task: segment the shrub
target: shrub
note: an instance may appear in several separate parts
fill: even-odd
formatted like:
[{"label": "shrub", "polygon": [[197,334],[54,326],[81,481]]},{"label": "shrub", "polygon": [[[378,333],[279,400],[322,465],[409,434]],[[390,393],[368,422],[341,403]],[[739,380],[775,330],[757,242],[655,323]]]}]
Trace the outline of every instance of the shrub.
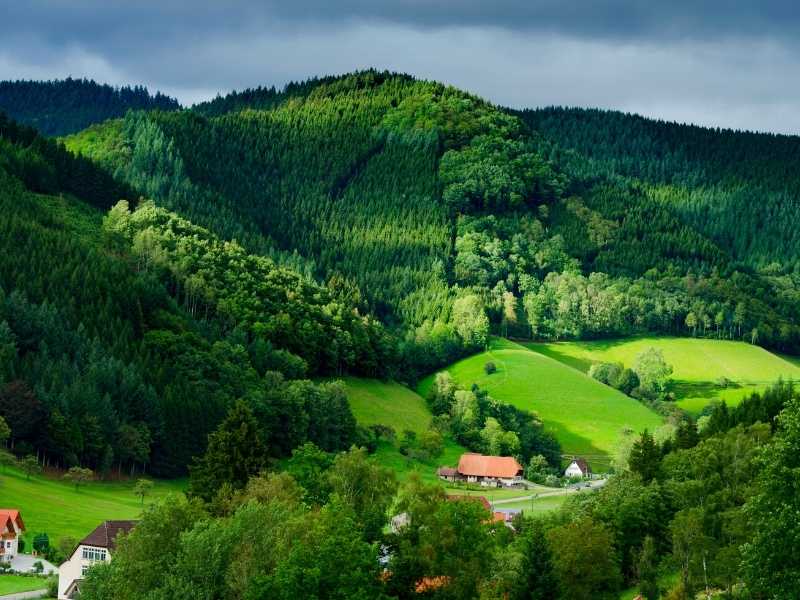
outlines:
[{"label": "shrub", "polygon": [[491,361],[488,361],[484,366],[484,370],[487,375],[490,375],[496,372],[497,369],[495,363]]},{"label": "shrub", "polygon": [[589,370],[589,375],[598,381],[607,385],[613,386],[623,370],[622,364],[612,363],[594,363]]},{"label": "shrub", "polygon": [[627,395],[631,395],[634,389],[638,387],[640,383],[637,375],[631,368],[626,368],[621,371],[616,379],[612,383],[613,387],[614,387]]},{"label": "shrub", "polygon": [[47,552],[50,547],[49,536],[45,533],[40,533],[35,536],[33,540],[33,548],[36,552],[41,554]]}]

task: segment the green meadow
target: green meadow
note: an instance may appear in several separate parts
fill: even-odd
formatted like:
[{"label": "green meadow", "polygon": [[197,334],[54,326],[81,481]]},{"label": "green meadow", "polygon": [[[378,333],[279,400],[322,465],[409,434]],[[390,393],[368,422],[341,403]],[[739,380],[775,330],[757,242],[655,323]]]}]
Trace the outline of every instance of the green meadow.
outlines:
[{"label": "green meadow", "polygon": [[11,574],[0,575],[0,596],[4,595],[44,589],[48,587],[48,578],[40,577]]},{"label": "green meadow", "polygon": [[[607,458],[614,450],[624,429],[629,428],[637,432],[646,428],[655,429],[662,423],[661,417],[637,401],[594,380],[584,373],[560,361],[507,340],[496,338],[491,341],[489,350],[460,361],[446,369],[461,385],[468,387],[475,383],[487,390],[494,398],[537,413],[546,427],[554,433],[561,444],[564,453],[584,456],[600,468],[608,466]],[[434,375],[421,381],[418,391],[424,396],[433,384]],[[484,365],[490,361],[495,363],[497,371],[489,376],[484,372]]]},{"label": "green meadow", "polygon": [[[399,439],[405,429],[420,434],[429,427],[432,416],[425,400],[413,390],[398,383],[349,377],[342,379],[346,385],[351,409],[359,424],[365,426],[380,424],[392,427]],[[396,442],[381,441],[374,456],[383,465],[391,468],[397,473],[399,480],[404,480],[413,472],[417,472],[423,480],[430,483],[439,481],[435,474],[436,468],[443,465],[455,466],[461,454],[467,450],[446,436],[443,455],[434,459],[423,461],[408,458],[399,452]]]},{"label": "green meadow", "polygon": [[[42,475],[34,475],[29,479],[17,469],[8,468],[0,474],[0,505],[4,508],[15,508],[20,510],[27,529],[26,538],[31,539],[36,533],[47,533],[52,544],[64,537],[83,538],[105,519],[135,519],[141,514],[142,506],[139,498],[133,494],[133,482],[118,483],[92,482],[76,490],[72,484]],[[164,481],[156,479],[152,493],[145,498],[144,505],[159,499],[172,492],[182,492],[185,487],[185,480]]]},{"label": "green meadow", "polygon": [[[721,399],[731,404],[736,404],[745,396],[765,387],[781,378],[795,380],[800,379],[800,369],[796,359],[788,359],[772,353],[760,347],[742,342],[694,338],[639,337],[623,339],[580,342],[535,343],[525,344],[529,349],[586,373],[593,362],[620,362],[628,367],[632,366],[638,354],[650,347],[661,349],[666,361],[673,367],[672,382],[669,389],[675,394],[678,405],[690,412],[697,414],[713,399]],[[723,387],[719,383],[723,377],[731,383]]]}]

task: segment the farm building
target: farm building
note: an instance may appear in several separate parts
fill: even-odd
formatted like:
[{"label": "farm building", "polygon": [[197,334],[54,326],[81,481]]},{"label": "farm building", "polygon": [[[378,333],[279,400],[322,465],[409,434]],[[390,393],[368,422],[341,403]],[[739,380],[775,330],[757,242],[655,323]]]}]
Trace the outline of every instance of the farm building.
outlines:
[{"label": "farm building", "polygon": [[570,464],[565,471],[565,477],[584,477],[582,478],[590,477],[592,473],[590,468],[586,460],[582,458],[575,458]]},{"label": "farm building", "polygon": [[490,456],[474,453],[465,453],[460,458],[458,467],[454,469],[445,467],[438,469],[437,474],[441,479],[452,481],[464,481],[472,483],[477,483],[483,486],[512,486],[522,481],[523,467],[512,457]]}]

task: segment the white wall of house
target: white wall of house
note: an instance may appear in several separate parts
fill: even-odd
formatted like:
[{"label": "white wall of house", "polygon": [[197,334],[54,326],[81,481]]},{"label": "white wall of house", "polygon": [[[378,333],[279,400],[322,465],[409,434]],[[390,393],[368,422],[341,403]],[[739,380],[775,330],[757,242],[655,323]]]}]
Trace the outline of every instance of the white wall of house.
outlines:
[{"label": "white wall of house", "polygon": [[574,460],[567,468],[565,471],[565,477],[583,477],[584,473]]},{"label": "white wall of house", "polygon": [[68,600],[66,593],[68,589],[75,580],[84,578],[86,573],[91,566],[98,562],[109,562],[111,557],[108,549],[84,545],[79,545],[74,552],[68,561],[64,562],[59,568],[58,600]]},{"label": "white wall of house", "polygon": [[14,539],[5,539],[0,541],[3,545],[4,549],[4,553],[1,557],[5,560],[9,560],[14,557],[18,554],[18,537],[15,536]]}]

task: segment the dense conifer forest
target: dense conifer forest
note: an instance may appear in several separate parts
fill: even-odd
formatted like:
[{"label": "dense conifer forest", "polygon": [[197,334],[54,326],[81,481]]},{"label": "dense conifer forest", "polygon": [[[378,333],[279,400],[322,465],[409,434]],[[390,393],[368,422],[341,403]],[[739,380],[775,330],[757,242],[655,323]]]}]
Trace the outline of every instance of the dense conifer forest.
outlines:
[{"label": "dense conifer forest", "polygon": [[67,78],[63,80],[45,81],[0,81],[0,110],[20,123],[32,126],[47,136],[58,136],[77,132],[93,124],[109,119],[123,116],[129,109],[147,109],[174,110],[180,108],[177,101],[159,92],[152,95],[142,86],[114,87],[88,80]]},{"label": "dense conifer forest", "polygon": [[[752,598],[795,597],[800,569],[782,556],[777,532],[797,538],[795,487],[800,406],[795,387],[785,382],[750,396],[736,408],[714,403],[697,422],[679,410],[663,411],[674,427],[665,439],[635,431],[609,485],[595,494],[575,495],[562,510],[541,519],[517,519],[514,531],[492,521],[478,502],[444,502],[443,490],[412,477],[402,482],[367,456],[391,432],[357,425],[339,376],[352,375],[412,383],[461,357],[485,349],[492,334],[526,340],[598,339],[648,333],[739,340],[790,353],[800,351],[800,245],[795,231],[799,138],[688,127],[612,112],[558,109],[509,111],[454,88],[404,75],[372,70],[229,94],[188,109],[141,88],[112,88],[85,81],[0,83],[0,157],[0,426],[12,454],[46,466],[171,477],[191,473],[188,498],[173,498],[148,511],[111,564],[92,569],[84,590],[86,598],[413,598],[615,598],[622,586],[637,583],[649,599],[659,595],[659,565],[676,575],[674,599],[711,586],[731,596],[745,584]],[[558,470],[562,449],[534,414],[495,400],[476,386],[462,390],[444,374],[427,400],[435,416],[425,437],[441,444],[443,432],[472,450],[488,446]],[[389,511],[409,515],[408,526],[385,531]]]}]

